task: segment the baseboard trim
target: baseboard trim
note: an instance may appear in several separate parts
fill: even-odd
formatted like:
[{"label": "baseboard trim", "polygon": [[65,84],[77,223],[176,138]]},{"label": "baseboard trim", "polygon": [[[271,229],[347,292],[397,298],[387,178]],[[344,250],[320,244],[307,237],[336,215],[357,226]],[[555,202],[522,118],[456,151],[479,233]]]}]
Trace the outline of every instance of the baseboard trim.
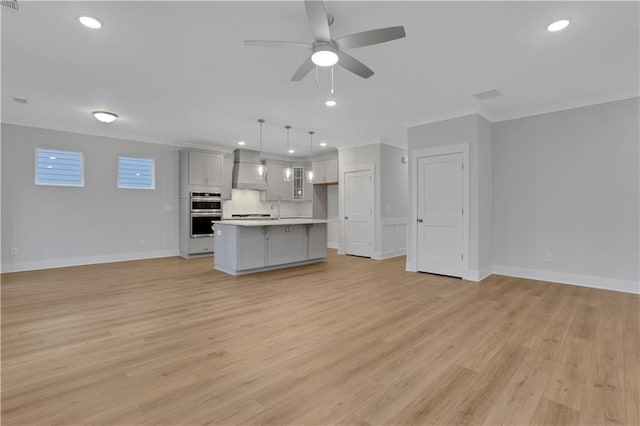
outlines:
[{"label": "baseboard trim", "polygon": [[478,270],[470,270],[465,274],[463,275],[463,279],[476,282],[479,282],[493,274],[493,267],[489,266]]},{"label": "baseboard trim", "polygon": [[76,266],[126,261],[178,256],[180,256],[179,249],[173,250],[165,250],[142,252],[129,253],[113,255],[106,255],[76,258],[59,259],[25,262],[19,262],[12,264],[2,264],[1,273],[6,273],[26,271],[47,269]]},{"label": "baseboard trim", "polygon": [[406,249],[397,249],[399,250],[394,250],[381,253],[379,252],[375,253],[372,257],[372,259],[379,260],[387,259],[406,255]]},{"label": "baseboard trim", "polygon": [[417,272],[417,268],[415,266],[412,262],[406,262],[405,267],[405,271],[410,272]]},{"label": "baseboard trim", "polygon": [[551,282],[565,284],[629,293],[640,294],[640,282],[627,280],[623,280],[593,276],[582,275],[532,269],[498,265],[493,265],[492,270],[493,274],[503,275]]},{"label": "baseboard trim", "polygon": [[327,246],[328,248],[340,250],[341,248],[338,242],[327,242]]}]

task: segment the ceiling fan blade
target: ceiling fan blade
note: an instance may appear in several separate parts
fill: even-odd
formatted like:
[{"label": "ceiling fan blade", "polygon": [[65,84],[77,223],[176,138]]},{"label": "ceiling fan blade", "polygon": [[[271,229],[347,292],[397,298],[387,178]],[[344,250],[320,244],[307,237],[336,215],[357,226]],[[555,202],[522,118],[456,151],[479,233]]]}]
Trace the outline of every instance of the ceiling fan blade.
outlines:
[{"label": "ceiling fan blade", "polygon": [[382,43],[406,37],[404,26],[395,26],[393,27],[389,27],[376,29],[348,35],[337,39],[336,43],[341,50],[362,47],[370,45]]},{"label": "ceiling fan blade", "polygon": [[338,65],[340,65],[349,71],[361,77],[366,79],[370,77],[374,74],[374,71],[355,58],[343,52],[339,51],[337,53],[339,57]]},{"label": "ceiling fan blade", "polygon": [[316,41],[331,42],[331,38],[329,24],[327,14],[322,0],[305,0],[305,5],[307,17]]},{"label": "ceiling fan blade", "polygon": [[296,71],[292,77],[291,76],[291,81],[299,81],[303,79],[315,66],[310,57],[309,56]]},{"label": "ceiling fan blade", "polygon": [[309,43],[290,41],[266,40],[244,40],[244,46],[249,47],[273,47],[277,48],[284,47],[297,47],[310,48],[312,45]]}]

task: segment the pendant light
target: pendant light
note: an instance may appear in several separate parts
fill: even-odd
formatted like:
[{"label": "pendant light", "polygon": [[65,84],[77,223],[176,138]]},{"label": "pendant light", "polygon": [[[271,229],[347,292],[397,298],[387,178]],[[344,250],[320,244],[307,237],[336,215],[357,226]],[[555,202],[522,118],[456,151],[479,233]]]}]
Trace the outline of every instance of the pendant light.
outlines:
[{"label": "pendant light", "polygon": [[[314,183],[315,176],[315,172],[311,166],[310,168],[306,173],[306,179],[308,183]],[[312,136],[313,138],[314,131],[309,131],[310,139],[310,158],[312,159],[313,148],[312,141]]]},{"label": "pendant light", "polygon": [[288,167],[284,168],[283,171],[283,178],[285,182],[291,182],[293,179],[293,169],[291,168],[290,153],[291,152],[290,147],[290,143],[289,134],[291,127],[290,125],[286,125],[285,128],[287,132],[287,141],[288,163]]},{"label": "pendant light", "polygon": [[259,155],[258,164],[256,168],[256,172],[258,179],[262,180],[266,178],[267,168],[265,160],[262,159],[263,141],[263,123],[266,121],[263,119],[258,119],[259,124],[260,128],[260,148]]}]

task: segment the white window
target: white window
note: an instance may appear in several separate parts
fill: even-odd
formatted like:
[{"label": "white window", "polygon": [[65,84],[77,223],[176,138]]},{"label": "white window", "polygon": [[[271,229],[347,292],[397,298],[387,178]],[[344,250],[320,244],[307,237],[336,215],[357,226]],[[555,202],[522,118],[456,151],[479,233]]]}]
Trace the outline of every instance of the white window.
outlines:
[{"label": "white window", "polygon": [[77,152],[43,149],[37,148],[35,155],[35,185],[44,185],[73,186],[84,187],[84,158],[83,153]]},{"label": "white window", "polygon": [[155,163],[153,159],[127,157],[119,156],[118,159],[118,174],[117,187],[125,189],[155,189]]}]

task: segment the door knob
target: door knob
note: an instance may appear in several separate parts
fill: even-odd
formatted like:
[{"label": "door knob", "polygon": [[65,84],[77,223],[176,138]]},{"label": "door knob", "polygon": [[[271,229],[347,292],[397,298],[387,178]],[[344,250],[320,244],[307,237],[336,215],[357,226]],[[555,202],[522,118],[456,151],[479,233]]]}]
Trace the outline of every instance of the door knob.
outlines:
[{"label": "door knob", "polygon": [[344,219],[347,220],[348,220],[348,216],[345,216]]},{"label": "door knob", "polygon": [[422,223],[423,221],[423,219],[417,219],[417,222]]}]

